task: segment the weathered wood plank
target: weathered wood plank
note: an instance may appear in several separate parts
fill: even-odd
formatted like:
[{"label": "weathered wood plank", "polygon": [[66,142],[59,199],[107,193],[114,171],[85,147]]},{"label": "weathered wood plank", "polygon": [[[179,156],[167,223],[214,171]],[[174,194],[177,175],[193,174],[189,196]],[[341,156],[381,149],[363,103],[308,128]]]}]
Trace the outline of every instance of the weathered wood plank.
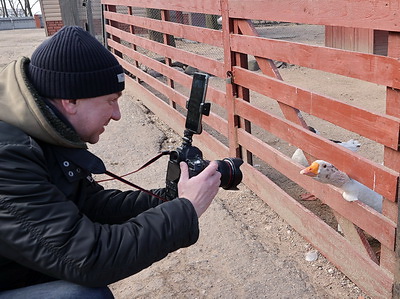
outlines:
[{"label": "weathered wood plank", "polygon": [[165,33],[176,37],[185,38],[193,41],[197,41],[203,43],[219,47],[223,47],[222,40],[222,33],[221,31],[176,23],[130,15],[116,13],[104,11],[104,17],[109,20],[112,20],[131,25],[156,31]]},{"label": "weathered wood plank", "polygon": [[204,158],[210,160],[214,160],[221,159],[225,157],[229,156],[229,150],[227,146],[226,146],[221,142],[212,136],[212,135],[205,131],[203,131],[201,135],[196,135],[193,140],[193,144],[197,146],[202,150]]},{"label": "weathered wood plank", "polygon": [[400,14],[400,5],[398,1],[376,0],[370,1],[354,0],[350,1],[342,0],[322,0],[310,1],[288,0],[271,0],[267,1],[261,0],[229,0],[229,14],[231,18],[279,21],[286,22],[310,24],[338,26],[361,28],[370,28],[391,31],[400,31],[400,24],[397,19]]},{"label": "weathered wood plank", "polygon": [[134,76],[138,78],[142,81],[146,83],[150,86],[154,88],[159,92],[166,96],[167,98],[171,99],[180,106],[184,108],[186,104],[186,99],[187,97],[169,86],[165,84],[148,74],[130,64],[126,61],[117,58],[122,66]]},{"label": "weathered wood plank", "polygon": [[[184,116],[180,114],[166,102],[162,101],[154,94],[142,85],[130,77],[126,77],[127,81],[126,90],[134,90],[134,94],[154,113],[172,129],[177,132],[183,131],[185,120]],[[171,119],[171,114],[175,116]]]},{"label": "weathered wood plank", "polygon": [[264,38],[231,34],[231,46],[233,51],[286,62],[297,65],[337,74],[370,82],[391,87],[400,88],[400,62],[397,58],[355,52],[318,46],[314,46],[291,42]]},{"label": "weathered wood plank", "polygon": [[352,106],[331,98],[326,97],[270,77],[252,72],[235,66],[234,73],[235,83],[243,86],[296,108],[300,110],[318,117],[346,129],[357,133],[370,139],[397,150],[399,143],[399,136],[400,122],[398,118],[385,115],[381,115]]},{"label": "weathered wood plank", "polygon": [[193,12],[209,14],[220,15],[221,11],[219,1],[211,0],[184,0],[186,1],[178,0],[159,1],[157,0],[148,0],[144,1],[140,0],[102,0],[101,4],[114,5],[131,6],[136,7],[151,8],[168,10],[172,10]]}]

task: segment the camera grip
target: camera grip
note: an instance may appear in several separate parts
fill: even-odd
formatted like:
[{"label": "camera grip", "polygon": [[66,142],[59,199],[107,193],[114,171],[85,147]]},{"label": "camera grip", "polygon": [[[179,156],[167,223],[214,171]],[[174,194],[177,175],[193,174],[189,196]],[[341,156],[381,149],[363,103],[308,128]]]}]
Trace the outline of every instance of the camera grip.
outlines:
[{"label": "camera grip", "polygon": [[167,169],[166,184],[166,199],[168,200],[172,200],[177,197],[178,197],[178,183],[180,176],[180,168],[179,164],[175,161],[169,160]]}]

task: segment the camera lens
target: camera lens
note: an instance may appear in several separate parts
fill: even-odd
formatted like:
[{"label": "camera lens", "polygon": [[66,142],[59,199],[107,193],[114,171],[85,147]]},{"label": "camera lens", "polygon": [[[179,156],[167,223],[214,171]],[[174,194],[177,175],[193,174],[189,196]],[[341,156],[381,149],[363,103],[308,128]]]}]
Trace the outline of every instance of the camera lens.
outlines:
[{"label": "camera lens", "polygon": [[222,160],[217,160],[218,166],[218,170],[221,174],[221,182],[220,187],[227,190],[233,190],[237,189],[237,185],[242,181],[242,173],[239,167],[243,164],[243,160],[239,158],[225,158]]}]

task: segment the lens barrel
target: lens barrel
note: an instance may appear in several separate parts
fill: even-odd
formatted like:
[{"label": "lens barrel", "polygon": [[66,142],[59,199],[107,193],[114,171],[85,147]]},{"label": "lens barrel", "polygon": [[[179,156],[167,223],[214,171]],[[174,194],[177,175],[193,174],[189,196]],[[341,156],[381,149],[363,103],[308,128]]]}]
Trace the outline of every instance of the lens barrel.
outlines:
[{"label": "lens barrel", "polygon": [[220,187],[226,190],[237,190],[237,186],[242,180],[243,175],[239,167],[243,164],[243,160],[239,158],[225,158],[222,160],[217,160],[218,170],[221,174],[221,180]]}]

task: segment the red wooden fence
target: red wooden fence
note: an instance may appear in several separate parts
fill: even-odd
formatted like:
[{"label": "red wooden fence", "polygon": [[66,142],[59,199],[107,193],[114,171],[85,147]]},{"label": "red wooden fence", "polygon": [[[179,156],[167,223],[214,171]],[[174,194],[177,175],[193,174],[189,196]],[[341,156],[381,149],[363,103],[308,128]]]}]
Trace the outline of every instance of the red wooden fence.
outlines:
[{"label": "red wooden fence", "polygon": [[[399,142],[400,122],[400,24],[397,19],[400,14],[400,1],[366,0],[351,1],[339,0],[320,0],[316,1],[284,0],[257,1],[253,0],[172,0],[168,1],[150,0],[102,0],[104,7],[105,29],[108,36],[107,44],[114,52],[129,75],[128,84],[147,106],[177,132],[183,132],[185,104],[192,77],[172,67],[173,61],[194,67],[226,81],[224,91],[209,85],[207,99],[220,107],[202,120],[209,128],[201,135],[195,136],[207,158],[211,159],[229,156],[242,156],[246,162],[242,167],[244,174],[244,183],[270,206],[295,229],[364,291],[374,298],[388,298],[400,296],[398,283],[399,279],[398,245],[396,241],[398,186],[400,166]],[[259,20],[348,27],[388,31],[388,56],[383,56],[260,37],[250,20]],[[386,113],[379,114],[286,82],[282,78],[273,61],[277,60],[304,67],[386,86]],[[302,149],[310,160],[315,157],[329,161],[351,176],[384,196],[383,214],[361,205],[344,201],[340,193],[329,185],[324,185],[299,174],[301,167],[288,156],[253,134],[253,126],[286,142]],[[367,159],[309,131],[302,114],[308,114],[374,141],[384,147],[384,165]],[[256,157],[319,198],[322,202],[330,207],[344,231],[344,237],[278,186],[264,173],[253,166],[252,157]],[[219,49],[224,60],[194,53],[170,44],[168,36],[195,41]],[[222,16],[222,30],[194,26],[182,21],[193,13]],[[251,90],[278,102],[283,118],[251,102]],[[376,257],[367,244],[364,232],[380,242],[380,259]],[[161,10],[161,20],[150,18],[136,13],[148,8]],[[262,72],[249,71],[247,64],[249,54],[254,56]],[[162,32],[163,43],[149,39],[148,30]],[[144,71],[143,66],[164,75],[161,80]],[[172,12],[180,17],[180,21],[171,19]],[[220,134],[219,138],[213,138],[212,129]],[[153,58],[164,57],[164,63]]]}]

